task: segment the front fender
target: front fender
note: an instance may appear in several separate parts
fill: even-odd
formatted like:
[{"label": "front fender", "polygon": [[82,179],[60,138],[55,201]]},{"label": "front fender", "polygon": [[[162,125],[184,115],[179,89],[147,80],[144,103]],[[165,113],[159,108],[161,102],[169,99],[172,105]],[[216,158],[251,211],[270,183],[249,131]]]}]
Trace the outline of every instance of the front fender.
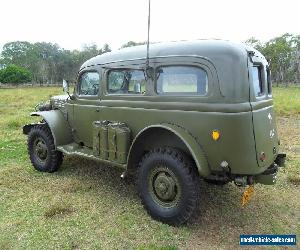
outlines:
[{"label": "front fender", "polygon": [[162,123],[164,124],[152,125],[145,128],[141,131],[138,134],[135,138],[131,146],[128,156],[129,157],[134,149],[133,145],[134,145],[136,141],[138,141],[140,136],[146,131],[149,129],[154,128],[162,128],[167,130],[173,133],[174,134],[185,144],[194,160],[200,176],[205,177],[209,176],[211,172],[205,155],[203,149],[202,151],[201,145],[197,142],[196,138],[191,135],[188,131],[183,128],[176,125],[167,123]]},{"label": "front fender", "polygon": [[73,142],[71,129],[68,123],[60,110],[49,110],[51,111],[47,111],[35,112],[31,113],[31,116],[39,116],[43,118],[45,120],[49,127],[51,131],[52,135],[54,139],[55,147],[68,144],[72,142],[72,140]]}]

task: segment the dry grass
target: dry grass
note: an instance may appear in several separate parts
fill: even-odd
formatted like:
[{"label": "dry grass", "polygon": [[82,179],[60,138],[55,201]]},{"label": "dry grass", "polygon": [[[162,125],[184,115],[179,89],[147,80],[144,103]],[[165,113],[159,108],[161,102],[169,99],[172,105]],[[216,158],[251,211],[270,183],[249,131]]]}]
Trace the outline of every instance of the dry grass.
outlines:
[{"label": "dry grass", "polygon": [[[60,88],[31,88],[27,89],[0,89],[0,233],[0,249],[126,249],[235,249],[239,247],[239,234],[244,233],[287,233],[300,235],[300,215],[299,180],[300,116],[296,115],[300,106],[300,89],[294,89],[294,98],[289,108],[276,109],[279,115],[277,120],[282,150],[288,154],[287,166],[279,172],[278,183],[274,186],[256,185],[253,199],[245,208],[241,208],[240,201],[243,190],[231,184],[222,187],[212,186],[201,182],[201,202],[198,212],[199,216],[185,226],[174,228],[151,219],[142,208],[134,186],[120,181],[120,170],[93,162],[72,157],[66,157],[61,169],[53,174],[41,173],[34,170],[29,162],[26,150],[26,137],[21,134],[21,127],[24,123],[33,121],[28,115],[33,109],[34,105],[40,101],[48,99],[50,94],[60,94]],[[275,89],[274,93],[276,104],[285,105],[278,97],[289,100],[289,91]]]},{"label": "dry grass", "polygon": [[69,214],[73,212],[74,210],[69,205],[62,203],[57,203],[50,206],[49,207],[44,213],[44,216],[47,218],[51,218],[55,216],[61,216]]}]

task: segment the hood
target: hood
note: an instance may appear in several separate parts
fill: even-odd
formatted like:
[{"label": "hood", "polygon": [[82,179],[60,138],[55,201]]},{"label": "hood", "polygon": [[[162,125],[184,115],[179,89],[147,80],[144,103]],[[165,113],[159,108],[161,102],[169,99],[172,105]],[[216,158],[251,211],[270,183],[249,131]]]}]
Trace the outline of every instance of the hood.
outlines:
[{"label": "hood", "polygon": [[54,96],[50,98],[50,102],[52,107],[52,109],[64,109],[65,105],[65,103],[66,103],[69,96],[67,95],[57,95],[59,96]]}]

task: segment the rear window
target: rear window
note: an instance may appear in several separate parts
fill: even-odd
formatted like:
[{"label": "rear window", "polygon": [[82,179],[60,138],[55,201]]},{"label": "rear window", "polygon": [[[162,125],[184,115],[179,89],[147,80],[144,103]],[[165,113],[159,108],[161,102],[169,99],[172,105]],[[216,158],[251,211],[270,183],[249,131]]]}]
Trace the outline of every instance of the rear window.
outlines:
[{"label": "rear window", "polygon": [[252,69],[252,73],[253,85],[255,94],[257,97],[261,96],[264,92],[263,86],[262,77],[261,67],[259,66],[253,66]]},{"label": "rear window", "polygon": [[268,93],[270,96],[272,93],[272,86],[271,77],[271,73],[269,67],[266,68],[267,79]]},{"label": "rear window", "polygon": [[208,88],[208,79],[206,71],[198,67],[190,66],[168,66],[164,67],[157,68],[157,94],[169,94],[202,95],[206,95]]}]

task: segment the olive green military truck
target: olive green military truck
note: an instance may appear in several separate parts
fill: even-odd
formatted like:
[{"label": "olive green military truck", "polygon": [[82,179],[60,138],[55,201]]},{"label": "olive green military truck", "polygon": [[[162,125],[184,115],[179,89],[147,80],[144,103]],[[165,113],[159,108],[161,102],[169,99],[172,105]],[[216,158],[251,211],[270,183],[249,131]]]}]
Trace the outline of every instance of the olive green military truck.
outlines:
[{"label": "olive green military truck", "polygon": [[63,162],[63,155],[72,155],[92,159],[124,169],[123,176],[137,181],[138,192],[145,208],[152,217],[168,224],[176,225],[184,223],[193,215],[199,198],[199,179],[216,184],[225,184],[232,181],[239,186],[253,185],[254,183],[275,184],[277,169],[284,162],[285,154],[279,154],[279,142],[276,127],[268,62],[260,52],[244,45],[218,40],[202,40],[151,44],[149,57],[146,57],[146,46],[139,46],[97,56],[85,62],[79,70],[77,83],[73,93],[69,93],[67,84],[63,84],[67,95],[51,97],[50,103],[38,106],[37,111],[30,115],[41,117],[41,123],[24,125],[23,131],[28,137],[28,150],[32,164],[38,171],[55,172]]}]

